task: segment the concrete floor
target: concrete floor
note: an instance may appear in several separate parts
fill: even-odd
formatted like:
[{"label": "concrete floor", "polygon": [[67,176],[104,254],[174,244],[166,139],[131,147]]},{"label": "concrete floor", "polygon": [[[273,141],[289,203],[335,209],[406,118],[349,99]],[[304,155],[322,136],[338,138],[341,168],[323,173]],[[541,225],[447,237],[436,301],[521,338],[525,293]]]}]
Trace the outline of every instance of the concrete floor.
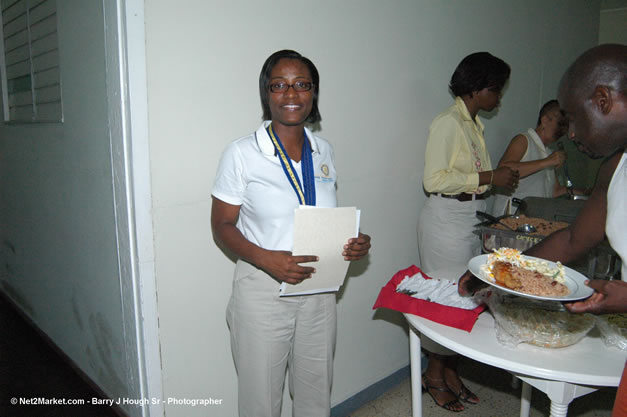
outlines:
[{"label": "concrete floor", "polygon": [[[93,405],[86,403],[95,397],[102,398],[101,394],[88,385],[79,375],[24,319],[2,295],[0,295],[0,417],[120,417],[113,408],[102,405]],[[50,401],[61,400],[85,400],[85,405],[53,405]],[[47,400],[48,404],[34,405],[19,404],[20,399],[24,401],[36,399],[36,401]]]},{"label": "concrete floor", "polygon": [[[450,417],[454,415],[466,417],[516,417],[520,415],[520,387],[512,389],[512,376],[505,371],[467,359],[461,361],[459,372],[466,385],[481,398],[481,402],[476,405],[464,404],[466,408],[462,413],[454,413],[438,407],[427,393],[423,392],[422,396],[424,417]],[[411,417],[411,401],[410,380],[407,379],[389,390],[383,395],[351,413],[349,417]],[[610,417],[613,404],[616,393],[616,388],[603,388],[598,391],[571,401],[568,417]],[[532,394],[530,417],[545,417],[549,416],[550,403],[547,396],[540,391],[533,389]]]}]

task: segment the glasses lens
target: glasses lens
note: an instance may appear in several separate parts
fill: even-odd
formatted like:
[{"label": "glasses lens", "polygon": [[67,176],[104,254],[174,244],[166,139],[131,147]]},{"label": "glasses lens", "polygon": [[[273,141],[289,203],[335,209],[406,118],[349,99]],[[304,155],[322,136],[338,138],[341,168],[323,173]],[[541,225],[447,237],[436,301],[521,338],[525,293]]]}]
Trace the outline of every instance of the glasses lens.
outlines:
[{"label": "glasses lens", "polygon": [[277,83],[274,83],[270,84],[269,88],[271,92],[275,93],[284,92],[289,88],[289,85],[285,83],[281,82]]},{"label": "glasses lens", "polygon": [[294,82],[293,87],[294,89],[299,92],[303,92],[311,90],[311,89],[313,85],[311,82],[304,82],[300,81],[295,83]]}]

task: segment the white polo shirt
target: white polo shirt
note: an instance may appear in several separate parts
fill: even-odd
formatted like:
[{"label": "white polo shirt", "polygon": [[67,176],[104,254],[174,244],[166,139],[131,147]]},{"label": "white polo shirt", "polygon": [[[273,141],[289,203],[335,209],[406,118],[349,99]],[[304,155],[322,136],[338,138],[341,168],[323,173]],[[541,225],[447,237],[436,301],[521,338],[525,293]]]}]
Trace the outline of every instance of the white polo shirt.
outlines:
[{"label": "white polo shirt", "polygon": [[[266,130],[270,122],[266,120],[255,133],[235,140],[223,152],[212,191],[214,197],[229,204],[241,206],[237,226],[247,240],[265,249],[291,251],[293,246],[293,233],[294,211],[299,205],[299,200],[284,172],[272,142]],[[332,146],[324,139],[314,136],[310,130],[305,128],[306,134],[311,143],[316,192],[316,207],[337,207],[336,174]],[[302,185],[301,162],[291,161]]]}]

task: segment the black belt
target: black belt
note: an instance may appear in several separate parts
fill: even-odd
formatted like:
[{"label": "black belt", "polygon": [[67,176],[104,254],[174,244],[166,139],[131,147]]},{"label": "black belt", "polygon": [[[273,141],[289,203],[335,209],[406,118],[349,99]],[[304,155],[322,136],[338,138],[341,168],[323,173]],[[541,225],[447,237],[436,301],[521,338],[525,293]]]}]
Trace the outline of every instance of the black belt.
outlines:
[{"label": "black belt", "polygon": [[444,198],[456,199],[456,200],[464,202],[473,200],[473,196],[474,196],[474,200],[481,200],[485,198],[485,194],[484,194],[462,193],[453,195],[448,195],[440,193],[436,194]]}]

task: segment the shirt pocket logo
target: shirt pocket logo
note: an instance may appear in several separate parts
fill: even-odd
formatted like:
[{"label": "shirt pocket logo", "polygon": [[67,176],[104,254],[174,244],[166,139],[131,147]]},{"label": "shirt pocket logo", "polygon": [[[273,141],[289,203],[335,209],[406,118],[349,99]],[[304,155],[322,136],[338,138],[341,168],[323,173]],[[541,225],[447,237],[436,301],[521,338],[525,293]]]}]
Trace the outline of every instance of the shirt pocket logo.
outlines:
[{"label": "shirt pocket logo", "polygon": [[324,164],[321,166],[321,170],[325,177],[329,175],[329,169],[328,165]]},{"label": "shirt pocket logo", "polygon": [[329,182],[334,180],[329,176],[330,170],[328,165],[326,164],[322,164],[320,168],[321,172],[324,175],[320,176],[315,176],[316,180],[322,182]]}]

